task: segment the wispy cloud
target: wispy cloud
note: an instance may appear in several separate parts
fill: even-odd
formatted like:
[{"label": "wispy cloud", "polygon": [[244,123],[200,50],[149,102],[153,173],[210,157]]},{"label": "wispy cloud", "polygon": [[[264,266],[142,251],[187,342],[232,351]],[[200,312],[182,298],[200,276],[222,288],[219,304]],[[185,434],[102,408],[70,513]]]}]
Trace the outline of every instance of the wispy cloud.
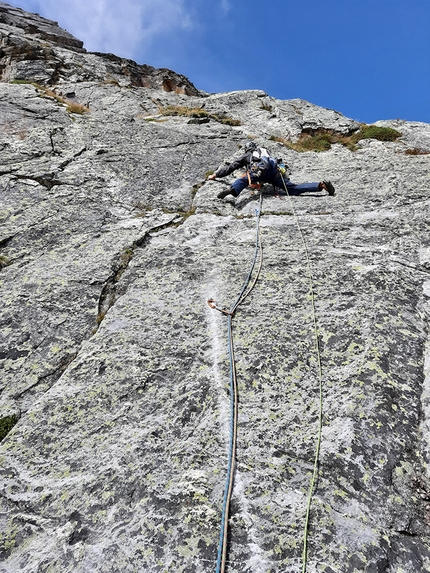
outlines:
[{"label": "wispy cloud", "polygon": [[[135,58],[138,53],[144,53],[158,35],[174,32],[183,29],[189,29],[193,27],[193,20],[186,0],[61,0],[32,0],[27,9],[25,0],[18,4],[24,9],[38,12],[45,17],[58,21],[60,26],[66,29],[75,36],[83,41],[86,49],[90,51],[112,52],[123,57]],[[223,4],[228,1],[222,0]]]},{"label": "wispy cloud", "polygon": [[224,13],[225,14],[226,14],[230,11],[231,7],[229,0],[221,0],[221,8]]}]

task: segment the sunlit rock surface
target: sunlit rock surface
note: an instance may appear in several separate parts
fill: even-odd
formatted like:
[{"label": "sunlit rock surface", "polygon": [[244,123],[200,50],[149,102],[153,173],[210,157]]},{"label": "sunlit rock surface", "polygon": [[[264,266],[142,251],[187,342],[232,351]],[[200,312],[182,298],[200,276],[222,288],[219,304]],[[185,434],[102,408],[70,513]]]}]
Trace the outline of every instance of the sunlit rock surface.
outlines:
[{"label": "sunlit rock surface", "polygon": [[[65,67],[60,78],[32,76],[33,70],[47,70],[44,59],[26,60],[13,53],[13,39],[24,30],[27,44],[37,43],[47,21],[19,10],[20,24],[11,23],[18,11],[0,3],[3,70],[0,143],[1,379],[0,418],[19,420],[1,443],[1,571],[32,573],[209,572],[215,570],[229,435],[229,371],[226,317],[206,305],[210,297],[227,309],[235,302],[254,257],[258,195],[247,189],[237,200],[215,198],[227,181],[206,181],[207,173],[240,154],[240,147],[251,137],[287,162],[293,182],[332,180],[337,190],[335,197],[320,193],[289,198],[265,187],[260,224],[264,258],[259,280],[233,320],[240,397],[237,462],[230,525],[228,572],[301,572],[306,503],[318,431],[319,385],[308,263],[312,272],[323,386],[323,428],[318,483],[311,510],[307,572],[418,572],[430,570],[430,477],[429,473],[430,387],[427,344],[430,286],[429,193],[430,125],[399,121],[377,122],[403,133],[396,142],[361,140],[355,153],[340,144],[323,153],[291,151],[270,137],[298,138],[301,133],[323,128],[347,135],[360,127],[353,120],[301,100],[279,101],[259,91],[187,96],[157,85],[139,87],[126,81],[101,82],[98,73],[78,78]],[[86,54],[80,42],[50,22],[50,43],[71,61],[78,57],[105,60],[103,56]],[[169,105],[204,108],[208,113],[241,121],[232,127],[215,120],[161,115],[160,108]],[[89,109],[81,114],[70,112],[70,101]],[[24,78],[35,83],[12,83]]]},{"label": "sunlit rock surface", "polygon": [[166,69],[156,69],[148,65],[139,65],[132,61],[114,55],[88,52],[83,48],[83,42],[59,27],[58,23],[0,2],[0,77],[2,81],[29,80],[48,85],[60,85],[65,81],[79,82],[88,80],[104,82],[124,87],[141,86],[190,95],[196,95],[200,93],[186,77]]}]

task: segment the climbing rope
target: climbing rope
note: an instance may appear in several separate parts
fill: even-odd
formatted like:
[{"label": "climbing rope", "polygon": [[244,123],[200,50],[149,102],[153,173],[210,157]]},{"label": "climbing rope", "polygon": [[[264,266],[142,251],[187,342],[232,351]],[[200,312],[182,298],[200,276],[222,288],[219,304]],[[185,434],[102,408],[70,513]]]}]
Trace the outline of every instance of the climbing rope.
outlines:
[{"label": "climbing rope", "polygon": [[[232,329],[232,320],[238,307],[252,291],[258,279],[262,265],[262,248],[259,227],[262,202],[262,194],[260,190],[260,200],[256,223],[256,242],[254,258],[249,272],[238,298],[230,310],[220,308],[212,298],[208,300],[209,306],[228,316],[228,342],[230,361],[230,436],[226,482],[224,493],[218,551],[216,569],[216,573],[224,573],[226,564],[229,511],[233,487],[236,452],[238,416],[238,393],[235,362]],[[318,329],[316,315],[314,284],[309,254],[305,238],[290,194],[282,177],[285,192],[289,198],[298,231],[304,248],[309,282],[309,290],[311,301],[313,320],[313,327],[318,368],[319,396],[318,429],[312,475],[308,492],[304,530],[302,558],[302,573],[306,573],[307,559],[307,547],[310,513],[312,502],[317,480],[322,434],[323,397],[321,356],[318,341]],[[258,269],[251,285],[251,278],[259,251],[260,253],[260,260]]]},{"label": "climbing rope", "polygon": [[[259,207],[256,213],[256,240],[254,256],[249,272],[238,297],[230,310],[220,309],[212,298],[208,300],[209,306],[228,316],[228,344],[230,360],[230,433],[227,472],[224,494],[216,569],[216,573],[224,573],[226,562],[229,512],[234,480],[234,474],[236,455],[237,432],[238,418],[238,393],[235,360],[234,354],[232,320],[237,309],[243,302],[253,289],[258,279],[262,265],[262,247],[259,226],[261,213],[262,199],[262,194],[260,191],[260,198]],[[260,252],[260,260],[258,269],[251,284],[251,279],[257,259]]]},{"label": "climbing rope", "polygon": [[303,542],[302,561],[302,573],[306,573],[307,559],[307,547],[310,512],[317,479],[322,435],[323,401],[322,372],[321,355],[318,340],[318,329],[316,315],[314,284],[309,254],[305,238],[301,228],[298,216],[294,207],[294,204],[286,186],[282,173],[281,176],[286,194],[289,198],[298,231],[301,238],[305,254],[309,283],[309,290],[311,301],[315,347],[318,369],[319,395],[318,428],[312,476],[308,492]]}]

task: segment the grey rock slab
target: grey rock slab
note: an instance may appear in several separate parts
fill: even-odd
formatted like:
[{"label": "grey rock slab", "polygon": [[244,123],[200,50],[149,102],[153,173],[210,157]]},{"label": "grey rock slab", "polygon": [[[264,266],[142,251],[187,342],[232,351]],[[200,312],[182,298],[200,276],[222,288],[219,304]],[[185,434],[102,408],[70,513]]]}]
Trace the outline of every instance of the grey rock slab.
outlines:
[{"label": "grey rock slab", "polygon": [[[37,252],[33,244],[33,253],[14,247],[15,237],[9,247],[12,256],[16,251],[17,258],[2,271],[1,285],[4,292],[1,318],[4,330],[1,339],[1,350],[4,372],[2,379],[3,400],[6,410],[12,409],[19,414],[23,414],[32,402],[52,384],[75,357],[83,340],[92,336],[106,313],[115,302],[115,283],[132,256],[136,242],[142,241],[150,229],[160,227],[174,220],[176,216],[155,212],[146,217],[134,218],[104,225],[97,234],[79,233],[67,234],[67,241],[61,241],[61,237],[52,237],[53,244],[48,246],[43,224],[35,227],[32,239],[34,244],[38,232],[43,233],[44,241]],[[53,217],[45,224],[48,228],[59,226],[59,221]],[[23,375],[19,378],[15,377],[18,369]]]},{"label": "grey rock slab", "polygon": [[390,127],[399,131],[403,134],[401,140],[406,145],[408,149],[417,149],[423,152],[430,152],[430,126],[422,122],[413,122],[401,120],[382,120],[375,123],[375,125],[385,127]]},{"label": "grey rock slab", "polygon": [[[430,570],[429,379],[429,154],[407,155],[407,149],[427,150],[429,125],[412,122],[376,122],[399,129],[403,136],[395,142],[361,140],[355,153],[337,144],[325,153],[298,153],[274,141],[271,136],[297,138],[302,131],[323,128],[349,134],[358,124],[336,112],[299,100],[279,101],[259,90],[187,96],[162,83],[170,76],[156,73],[150,87],[137,86],[132,62],[121,77],[118,58],[86,53],[51,39],[47,57],[34,61],[51,81],[56,98],[33,85],[0,83],[2,107],[0,139],[0,337],[0,420],[15,414],[19,421],[1,442],[0,569],[8,573],[214,571],[217,552],[230,429],[229,364],[226,317],[206,304],[212,297],[221,308],[231,308],[243,286],[255,253],[258,192],[245,190],[238,199],[216,197],[240,172],[222,180],[206,181],[207,174],[239,155],[250,137],[287,162],[293,182],[332,180],[337,190],[333,198],[324,192],[288,197],[265,185],[260,222],[263,257],[259,280],[232,320],[239,389],[238,450],[229,528],[228,570],[236,573],[301,572],[303,527],[318,430],[320,380],[310,285],[310,269],[322,374],[323,420],[318,482],[311,506],[307,571],[381,571],[413,573]],[[165,105],[201,107],[214,116],[224,114],[242,123],[232,127],[215,120],[192,124],[189,117],[161,115]],[[6,35],[24,50],[42,40],[22,24]],[[30,62],[10,54],[6,70],[33,74]],[[54,82],[50,67],[59,55],[70,64]],[[83,104],[90,110],[78,115],[67,111],[67,101]]]},{"label": "grey rock slab", "polygon": [[55,42],[55,44],[64,46],[70,49],[81,49],[84,43],[65,30],[59,27],[58,23],[53,21],[12,6],[6,3],[0,2],[0,23],[11,28],[17,28],[32,37],[41,38]]},{"label": "grey rock slab", "polygon": [[359,123],[347,118],[338,112],[317,106],[304,100],[297,99],[282,101],[269,96],[261,90],[246,90],[242,91],[214,94],[204,98],[192,100],[196,107],[201,107],[208,112],[224,114],[228,117],[240,120],[244,129],[249,137],[257,138],[264,137],[281,137],[295,141],[299,137],[303,130],[314,130],[322,128],[345,134],[355,131],[360,127]]},{"label": "grey rock slab", "polygon": [[[111,571],[138,567],[208,570],[214,565],[228,431],[228,397],[225,390],[228,373],[225,318],[208,307],[205,301],[212,296],[226,307],[240,288],[254,249],[254,220],[203,214],[192,217],[168,233],[155,233],[136,253],[120,280],[128,287],[58,382],[40,398],[6,440],[4,451],[19,465],[32,458],[32,482],[17,473],[7,479],[5,508],[25,499],[28,514],[40,515],[36,531],[21,529],[23,554],[18,546],[8,563],[32,571],[43,555],[57,571],[106,570],[106,558]],[[408,289],[416,290],[422,276],[401,265],[389,266],[385,249],[375,254],[375,247],[356,251],[356,221],[342,223],[351,235],[342,241],[352,252],[335,252],[316,241],[317,226],[302,220],[313,262],[319,260],[315,277],[320,344],[325,375],[324,428],[320,483],[313,511],[319,527],[311,532],[311,569],[321,560],[335,568],[340,562],[378,568],[390,553],[384,540],[392,528],[423,536],[427,526],[418,516],[410,479],[416,477],[417,413],[411,406],[420,398],[421,351],[427,333]],[[238,465],[232,517],[231,560],[236,570],[299,568],[300,549],[297,537],[304,516],[308,478],[315,444],[318,386],[306,268],[296,226],[291,216],[263,215],[261,223],[265,257],[261,279],[235,320],[235,341],[241,397]],[[415,540],[415,550],[397,534],[391,542],[412,564],[429,563],[427,550]],[[382,224],[373,239],[379,246],[392,239]],[[117,534],[127,531],[126,546]],[[39,544],[43,537],[44,547],[40,555]]]},{"label": "grey rock slab", "polygon": [[139,86],[196,96],[203,95],[186,77],[167,69],[157,69],[145,64],[140,65],[133,61],[110,54],[96,53],[88,53],[83,47],[83,42],[75,38],[52,21],[1,2],[0,7],[0,36],[2,48],[0,63],[0,76],[3,81],[34,81],[47,85],[51,85],[69,81],[77,82],[91,80],[113,83],[124,87]]}]

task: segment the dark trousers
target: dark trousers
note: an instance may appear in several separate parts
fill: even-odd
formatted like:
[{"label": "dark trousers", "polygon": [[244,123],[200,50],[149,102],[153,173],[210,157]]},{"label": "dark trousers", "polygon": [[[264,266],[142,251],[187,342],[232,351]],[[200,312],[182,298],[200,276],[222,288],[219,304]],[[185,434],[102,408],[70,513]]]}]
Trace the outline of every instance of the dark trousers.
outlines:
[{"label": "dark trousers", "polygon": [[[251,183],[271,183],[285,192],[285,186],[290,195],[297,195],[308,192],[314,192],[320,190],[318,182],[313,182],[298,184],[294,184],[288,178],[284,178],[279,174],[269,181],[266,181],[251,174]],[[231,186],[236,197],[249,185],[248,175],[244,175],[244,176],[236,180]]]}]

